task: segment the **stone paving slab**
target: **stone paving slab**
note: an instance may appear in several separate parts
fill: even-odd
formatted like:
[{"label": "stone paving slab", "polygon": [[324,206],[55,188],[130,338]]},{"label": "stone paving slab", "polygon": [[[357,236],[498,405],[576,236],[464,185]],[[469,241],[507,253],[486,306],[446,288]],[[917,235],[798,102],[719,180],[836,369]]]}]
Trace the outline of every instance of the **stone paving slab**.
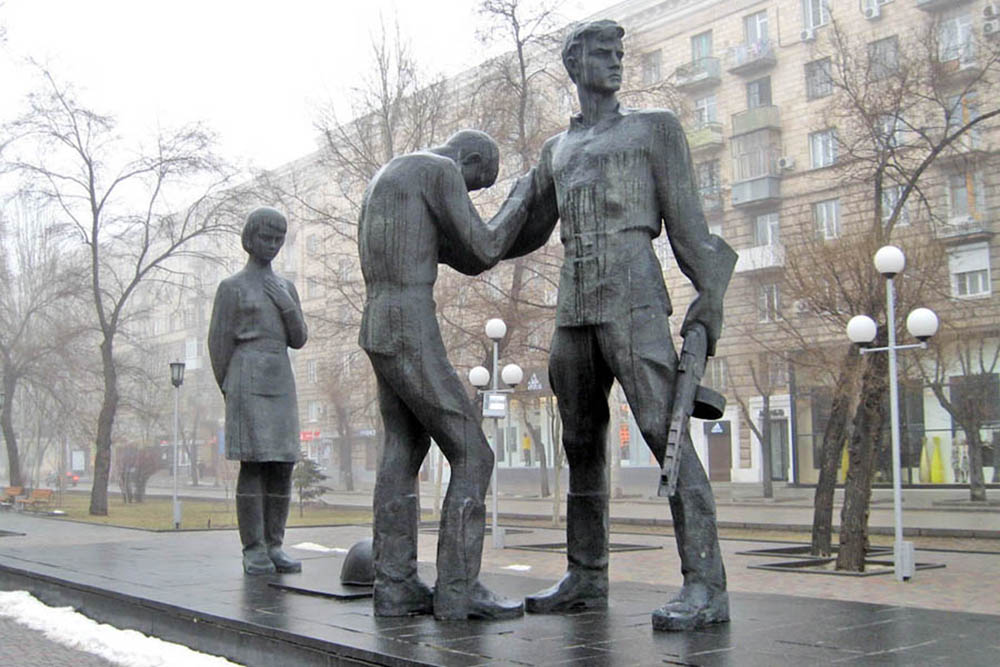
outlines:
[{"label": "stone paving slab", "polygon": [[[438,622],[428,617],[380,620],[372,615],[370,600],[337,601],[275,589],[269,582],[335,581],[343,555],[306,555],[303,574],[247,578],[240,570],[235,532],[211,531],[155,535],[132,532],[123,540],[89,542],[67,535],[62,543],[0,541],[0,589],[27,589],[49,604],[69,604],[99,620],[132,628],[249,665],[291,664],[302,665],[367,664],[416,665],[632,665],[937,664],[1000,665],[1000,616],[761,593],[731,592],[733,622],[698,632],[657,634],[650,627],[650,611],[672,595],[674,586],[616,580],[609,610],[565,616],[532,616],[504,622]],[[503,594],[521,597],[551,582],[539,578],[495,573],[502,561],[525,556],[525,552],[488,551],[486,563],[495,572],[483,575],[487,584]],[[361,526],[324,530],[327,542],[348,542],[366,530]],[[36,519],[22,528],[29,538],[34,531],[58,530],[57,521]],[[775,592],[793,592],[799,575],[774,575],[786,584],[772,586]],[[433,566],[421,562],[421,575],[432,582]],[[555,569],[561,556],[531,555],[551,560]],[[315,532],[296,533],[296,537],[316,538]],[[549,577],[546,567],[535,572]]]}]

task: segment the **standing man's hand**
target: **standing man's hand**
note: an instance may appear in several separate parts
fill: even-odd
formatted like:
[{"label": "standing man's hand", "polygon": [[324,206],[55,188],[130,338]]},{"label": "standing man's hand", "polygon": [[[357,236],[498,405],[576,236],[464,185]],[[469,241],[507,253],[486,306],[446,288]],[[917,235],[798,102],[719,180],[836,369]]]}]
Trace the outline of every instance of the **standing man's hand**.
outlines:
[{"label": "standing man's hand", "polygon": [[297,308],[296,304],[289,292],[281,281],[274,274],[265,276],[263,285],[265,293],[267,294],[282,313],[292,310]]}]

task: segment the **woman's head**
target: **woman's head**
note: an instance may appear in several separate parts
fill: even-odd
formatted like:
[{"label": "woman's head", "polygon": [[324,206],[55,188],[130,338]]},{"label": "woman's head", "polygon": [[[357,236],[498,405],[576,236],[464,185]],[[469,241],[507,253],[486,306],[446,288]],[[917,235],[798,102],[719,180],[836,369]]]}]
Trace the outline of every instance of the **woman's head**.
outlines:
[{"label": "woman's head", "polygon": [[245,251],[258,259],[269,262],[274,259],[284,242],[287,226],[287,220],[281,212],[273,208],[267,207],[259,207],[251,212],[246,219],[241,237],[242,245]]}]

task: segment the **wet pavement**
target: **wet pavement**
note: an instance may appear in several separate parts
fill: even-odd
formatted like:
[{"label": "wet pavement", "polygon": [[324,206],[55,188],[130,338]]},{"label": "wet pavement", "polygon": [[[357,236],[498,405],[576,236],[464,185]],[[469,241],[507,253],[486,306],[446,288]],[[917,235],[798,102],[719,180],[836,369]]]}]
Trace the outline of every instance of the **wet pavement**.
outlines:
[{"label": "wet pavement", "polygon": [[[616,533],[612,541],[646,546],[654,549],[614,552],[611,557],[612,596],[610,610],[567,616],[530,616],[515,621],[440,623],[429,618],[375,619],[368,599],[343,601],[281,590],[267,585],[274,580],[308,587],[337,581],[342,556],[295,549],[294,545],[309,542],[342,549],[371,534],[368,526],[289,529],[286,542],[293,554],[305,560],[303,574],[245,578],[240,571],[238,537],[235,530],[150,533],[3,512],[0,528],[23,533],[0,538],[0,588],[28,589],[50,604],[71,604],[93,618],[129,627],[250,665],[287,664],[343,664],[534,665],[579,664],[609,665],[939,664],[990,665],[1000,664],[1000,606],[993,583],[1000,580],[1000,554],[917,550],[918,560],[945,564],[946,568],[920,572],[908,583],[898,583],[889,574],[861,579],[749,569],[767,557],[737,554],[765,543],[725,540],[722,544],[729,577],[733,622],[703,631],[673,634],[652,632],[649,613],[672,596],[679,582],[679,565],[672,536]],[[519,597],[548,585],[563,572],[566,557],[559,553],[515,548],[561,541],[563,531],[537,528],[506,535],[507,549],[484,549],[484,581],[500,593]],[[434,530],[420,531],[421,573],[433,582]]]}]

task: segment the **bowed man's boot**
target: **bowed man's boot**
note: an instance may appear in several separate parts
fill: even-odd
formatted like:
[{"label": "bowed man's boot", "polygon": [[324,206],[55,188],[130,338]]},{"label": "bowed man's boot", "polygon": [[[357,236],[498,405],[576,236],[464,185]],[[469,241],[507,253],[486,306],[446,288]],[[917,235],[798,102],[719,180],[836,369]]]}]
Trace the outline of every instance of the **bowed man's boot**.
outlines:
[{"label": "bowed man's boot", "polygon": [[478,579],[480,570],[485,527],[485,505],[470,498],[456,500],[446,498],[440,526],[437,557],[438,577],[434,593],[434,616],[440,620],[455,620],[476,619],[493,620],[517,618],[523,615],[524,607],[521,602],[499,596],[487,589]]},{"label": "bowed man's boot", "polygon": [[373,546],[375,577],[374,584],[374,611],[376,616],[405,616],[433,613],[433,592],[419,577],[417,571],[417,540],[419,507],[417,495],[407,495],[390,501],[376,502],[374,509],[374,527]]}]

